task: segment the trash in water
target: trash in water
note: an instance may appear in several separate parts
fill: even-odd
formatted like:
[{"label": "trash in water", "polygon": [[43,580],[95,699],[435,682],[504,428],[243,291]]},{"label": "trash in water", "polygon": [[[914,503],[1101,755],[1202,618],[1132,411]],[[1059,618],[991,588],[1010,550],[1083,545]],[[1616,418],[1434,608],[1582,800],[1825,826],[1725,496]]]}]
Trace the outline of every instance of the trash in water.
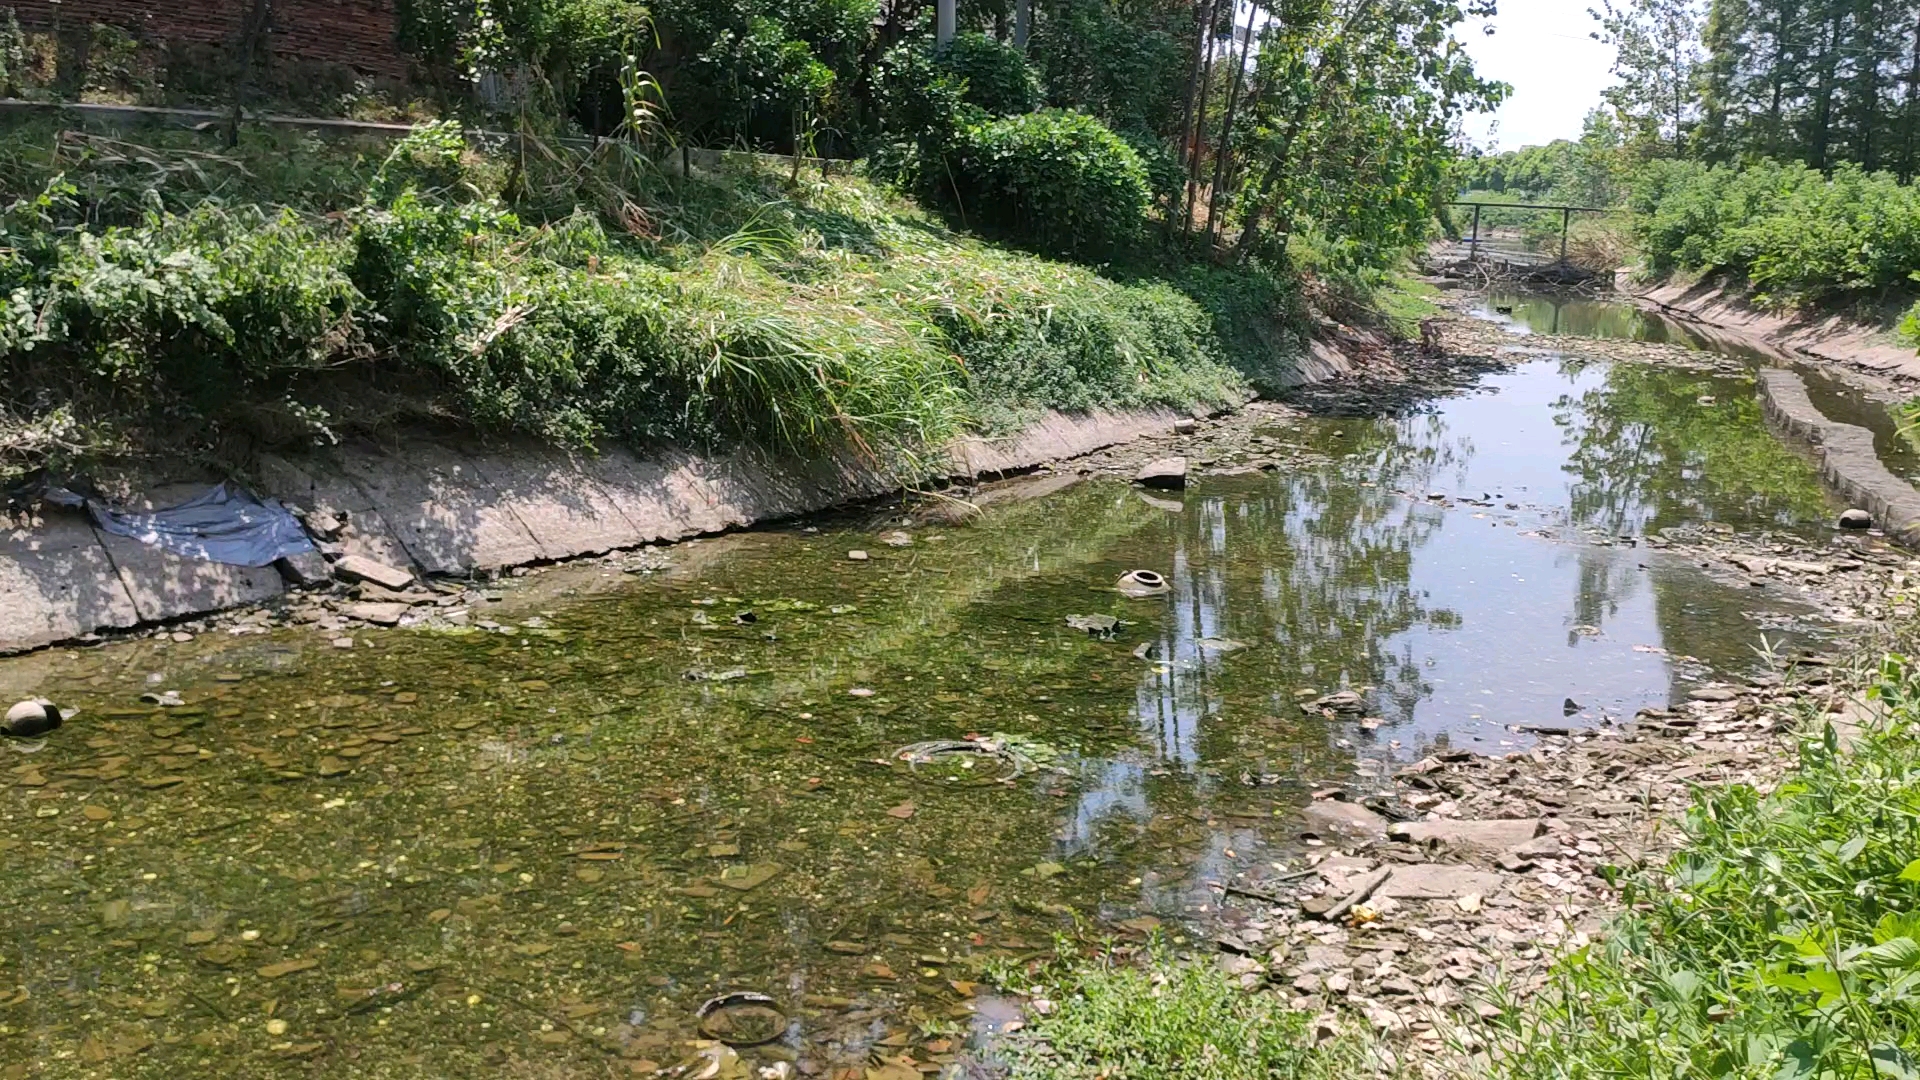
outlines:
[{"label": "trash in water", "polygon": [[1112,641],[1120,622],[1117,618],[1107,615],[1067,615],[1066,624],[1071,628],[1084,631],[1092,636]]},{"label": "trash in water", "polygon": [[771,996],[758,992],[742,991],[722,995],[708,1000],[697,1011],[700,1033],[730,1046],[745,1047],[761,1045],[779,1039],[787,1030],[788,1018]]},{"label": "trash in water", "polygon": [[1140,598],[1163,594],[1170,591],[1170,587],[1163,576],[1151,570],[1133,570],[1121,576],[1116,586],[1117,590],[1124,595],[1134,598]]},{"label": "trash in water", "polygon": [[29,738],[47,733],[60,727],[64,719],[61,709],[45,698],[33,698],[16,703],[6,713],[4,725],[0,725],[0,735],[21,738]]}]

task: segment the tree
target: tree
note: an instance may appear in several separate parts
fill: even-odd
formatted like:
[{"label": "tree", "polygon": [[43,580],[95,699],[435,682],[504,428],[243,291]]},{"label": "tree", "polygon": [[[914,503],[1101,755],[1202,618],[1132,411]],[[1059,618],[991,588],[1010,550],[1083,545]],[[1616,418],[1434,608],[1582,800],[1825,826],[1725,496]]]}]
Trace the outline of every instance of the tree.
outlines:
[{"label": "tree", "polygon": [[1606,99],[1649,140],[1666,143],[1675,157],[1684,154],[1684,141],[1699,109],[1704,53],[1700,39],[1704,18],[1698,0],[1602,0],[1602,7],[1589,12],[1601,26],[1592,36],[1617,48],[1613,72],[1621,81],[1606,92]]}]

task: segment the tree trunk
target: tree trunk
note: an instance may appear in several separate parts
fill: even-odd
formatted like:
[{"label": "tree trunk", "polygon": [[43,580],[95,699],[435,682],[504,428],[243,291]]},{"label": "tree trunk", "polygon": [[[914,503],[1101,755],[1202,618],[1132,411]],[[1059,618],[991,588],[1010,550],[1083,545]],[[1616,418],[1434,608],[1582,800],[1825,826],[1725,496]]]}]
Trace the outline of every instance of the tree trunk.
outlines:
[{"label": "tree trunk", "polygon": [[[1198,27],[1197,43],[1184,94],[1178,149],[1182,161],[1185,160],[1192,135],[1191,130],[1200,76],[1206,50],[1214,0],[1199,0],[1196,12]],[[1170,242],[1175,226],[1175,215],[1180,199],[1174,195],[1169,201],[1164,220],[1165,235]]]},{"label": "tree trunk", "polygon": [[[1217,20],[1218,6],[1216,1],[1203,35],[1204,64],[1199,87],[1194,129],[1187,165],[1186,195],[1182,209],[1182,235],[1189,238],[1192,232],[1193,216],[1197,209],[1199,172],[1205,144],[1205,126],[1214,62],[1212,43],[1213,22]],[[1237,0],[1224,0],[1229,6],[1230,16],[1237,14],[1233,7]]]},{"label": "tree trunk", "polygon": [[1821,72],[1813,120],[1814,126],[1809,139],[1808,165],[1825,173],[1830,167],[1832,108],[1838,64],[1840,27],[1844,17],[1844,7],[1835,0],[1831,17],[1828,23],[1824,54],[1821,58]]},{"label": "tree trunk", "polygon": [[1222,212],[1222,191],[1225,186],[1228,161],[1231,154],[1232,136],[1241,94],[1241,85],[1246,75],[1246,67],[1255,36],[1260,9],[1260,0],[1253,0],[1250,9],[1246,43],[1242,47],[1238,60],[1232,65],[1231,84],[1213,171],[1207,228],[1205,234],[1207,248],[1211,249],[1220,233],[1219,218]]},{"label": "tree trunk", "polygon": [[1906,99],[1904,111],[1904,132],[1900,178],[1903,183],[1912,182],[1915,176],[1916,131],[1916,124],[1920,124],[1920,67],[1920,20],[1916,20],[1910,63],[1906,78]]}]

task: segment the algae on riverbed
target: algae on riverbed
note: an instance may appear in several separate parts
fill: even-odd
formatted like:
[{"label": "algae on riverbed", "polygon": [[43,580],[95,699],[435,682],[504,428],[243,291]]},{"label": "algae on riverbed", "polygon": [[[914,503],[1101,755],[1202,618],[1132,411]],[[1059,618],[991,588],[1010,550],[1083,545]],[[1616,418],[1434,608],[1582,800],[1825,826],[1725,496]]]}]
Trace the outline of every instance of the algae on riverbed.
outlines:
[{"label": "algae on riverbed", "polygon": [[[1810,471],[1721,480],[1612,455],[1580,457],[1578,432],[1600,422],[1619,370],[1541,362],[1489,380],[1490,390],[1405,419],[1294,420],[1202,469],[1256,453],[1286,468],[1201,478],[1178,502],[1098,481],[992,512],[969,528],[920,527],[901,548],[854,537],[899,524],[854,518],[694,545],[660,579],[603,584],[594,564],[555,573],[583,587],[540,610],[497,615],[498,630],[364,631],[351,651],[298,631],[178,644],[155,639],[7,662],[0,683],[83,708],[42,753],[19,758],[0,803],[9,930],[0,940],[1,1059],[38,1062],[44,1076],[335,1073],[478,1076],[502,1061],[558,1072],[685,1057],[700,1003],[725,990],[764,990],[793,1018],[787,1036],[744,1057],[828,1065],[948,1061],[961,1052],[987,966],[1040,952],[1077,917],[1133,933],[1152,915],[1179,933],[1205,924],[1218,899],[1208,884],[1297,854],[1290,808],[1321,783],[1366,793],[1390,764],[1436,745],[1523,746],[1508,723],[1594,723],[1670,699],[1707,666],[1744,668],[1763,613],[1808,629],[1803,605],[1710,580],[1688,564],[1618,540],[1621,523],[1656,529],[1709,517],[1752,528],[1801,527],[1821,504]],[[952,782],[954,770],[912,771],[892,756],[903,744],[997,732],[1043,741],[1061,757],[1009,785]],[[1627,410],[1668,459],[1703,453],[1686,409]],[[1170,595],[1130,600],[1111,588],[1123,572],[1144,566],[1169,577]],[[1327,717],[1299,705],[1342,687],[1361,692],[1367,715]],[[1634,392],[1694,400],[1698,376],[1655,372]],[[1125,619],[1110,643],[1066,625],[1067,614]],[[1576,493],[1596,483],[1619,495],[1601,519],[1579,509]],[[185,706],[140,706],[142,691],[178,688]],[[1569,695],[1590,711],[1561,719]]]}]

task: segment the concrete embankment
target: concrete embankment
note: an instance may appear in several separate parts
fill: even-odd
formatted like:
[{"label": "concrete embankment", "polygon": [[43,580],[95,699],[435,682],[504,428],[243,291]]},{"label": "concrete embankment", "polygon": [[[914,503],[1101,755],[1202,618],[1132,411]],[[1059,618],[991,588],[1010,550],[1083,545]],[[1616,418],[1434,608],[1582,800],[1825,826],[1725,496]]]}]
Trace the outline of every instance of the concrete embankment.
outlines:
[{"label": "concrete embankment", "polygon": [[[710,455],[671,451],[644,458],[618,449],[594,457],[572,457],[535,445],[477,447],[422,438],[391,446],[346,446],[297,458],[265,456],[257,463],[259,493],[346,520],[333,556],[357,556],[419,575],[468,575],[714,532],[820,510],[899,489],[898,477],[845,458],[796,465],[747,451]],[[95,528],[83,513],[47,506],[32,520],[10,522],[0,534],[0,652],[22,651],[108,629],[120,629],[269,600],[290,587],[281,571],[190,560]],[[1183,415],[1168,410],[1122,413],[1050,414],[1007,439],[969,438],[952,445],[931,479],[969,478],[1014,472],[1168,430]],[[143,511],[171,505],[200,490],[200,484],[156,486],[130,505]]]},{"label": "concrete embankment", "polygon": [[1862,427],[1830,420],[1812,404],[1800,374],[1784,368],[1763,368],[1756,373],[1767,417],[1789,435],[1811,445],[1820,459],[1822,478],[1854,506],[1866,510],[1891,539],[1909,548],[1920,547],[1920,494],[1910,483],[1889,471],[1877,455],[1872,433]]},{"label": "concrete embankment", "polygon": [[1758,340],[1777,349],[1795,353],[1882,378],[1898,385],[1920,381],[1920,353],[1893,340],[1891,335],[1833,314],[1783,314],[1759,308],[1725,288],[1709,283],[1691,285],[1670,283],[1643,290],[1629,290],[1636,300],[1669,315],[1679,315],[1717,329]]}]

